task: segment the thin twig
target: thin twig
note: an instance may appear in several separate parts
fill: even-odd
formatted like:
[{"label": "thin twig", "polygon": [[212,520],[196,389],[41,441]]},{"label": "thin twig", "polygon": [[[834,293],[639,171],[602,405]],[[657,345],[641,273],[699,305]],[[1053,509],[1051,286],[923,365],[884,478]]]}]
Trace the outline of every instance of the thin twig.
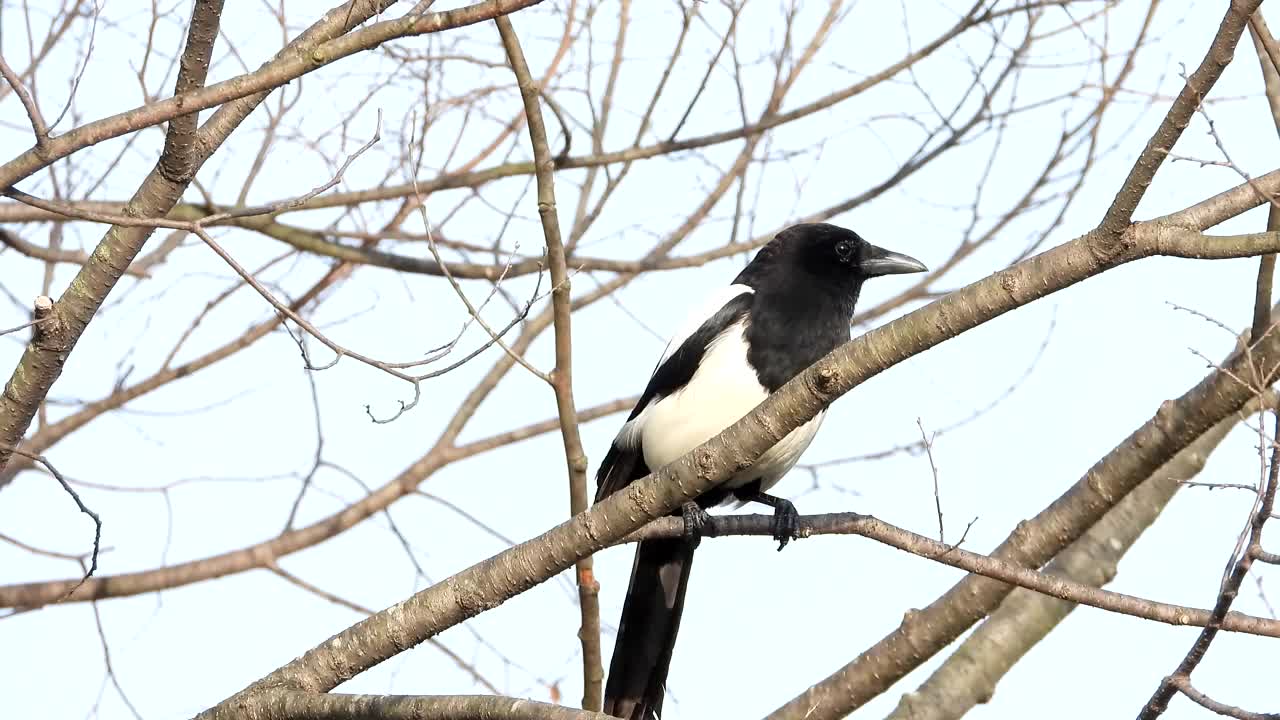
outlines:
[{"label": "thin twig", "polygon": [[77,492],[73,489],[68,481],[44,456],[32,454],[17,448],[12,448],[11,453],[21,456],[41,465],[57,480],[64,490],[73,500],[81,512],[91,518],[95,527],[93,542],[89,565],[78,582],[64,593],[57,602],[67,599],[73,594],[96,572],[101,548],[101,538],[103,526],[103,521],[99,515],[85,504]]},{"label": "thin twig", "polygon": [[933,485],[933,493],[939,533],[939,541],[945,543],[945,535],[943,515],[940,498],[938,469],[932,453],[933,438],[929,436],[925,429],[921,418],[917,418],[917,424],[921,433],[922,443],[925,450],[932,473]]},{"label": "thin twig", "polygon": [[[1225,630],[1269,637],[1280,637],[1280,621],[1230,612],[1218,616],[1212,611],[1165,603],[1102,589],[1061,576],[1027,568],[1013,562],[966,550],[890,524],[872,516],[853,513],[833,513],[801,516],[799,538],[827,535],[858,535],[939,563],[1063,600],[1130,616],[1177,626],[1218,627]],[[706,538],[737,536],[769,536],[773,533],[770,515],[715,515],[707,525]],[[679,538],[683,530],[682,520],[676,516],[656,520],[619,541],[626,543],[657,538]]]},{"label": "thin twig", "polygon": [[0,74],[13,90],[18,97],[28,116],[34,133],[37,147],[44,148],[49,139],[49,128],[36,102],[20,78],[0,54]]},{"label": "thin twig", "polygon": [[1246,711],[1238,707],[1216,701],[1194,687],[1188,677],[1180,676],[1172,679],[1173,684],[1179,692],[1206,709],[1219,715],[1240,720],[1280,720],[1280,713],[1257,713]]},{"label": "thin twig", "polygon": [[108,642],[97,601],[90,603],[101,648],[103,654],[104,668],[107,680],[112,684],[122,701],[133,716],[135,720],[143,720],[141,715],[131,701],[121,685],[113,664]]},{"label": "thin twig", "polygon": [[1173,674],[1165,677],[1139,714],[1139,720],[1155,720],[1167,709],[1169,701],[1179,689],[1178,685],[1181,680],[1189,684],[1191,674],[1204,658],[1220,629],[1225,629],[1224,620],[1228,615],[1232,604],[1238,595],[1240,586],[1261,549],[1263,527],[1271,516],[1274,508],[1280,471],[1280,445],[1274,439],[1280,436],[1280,412],[1275,412],[1275,429],[1271,443],[1272,449],[1269,472],[1265,474],[1265,485],[1246,526],[1246,540],[1240,552],[1234,551],[1218,594],[1218,598],[1208,622]]},{"label": "thin twig", "polygon": [[[523,99],[526,121],[535,160],[539,214],[546,244],[548,263],[553,285],[552,298],[556,366],[547,378],[555,394],[568,473],[571,514],[576,515],[588,509],[587,474],[588,462],[582,447],[572,387],[572,346],[570,281],[556,207],[552,159],[539,102],[539,94],[510,20],[505,15],[494,19]],[[577,560],[576,571],[581,619],[579,635],[583,657],[583,710],[598,711],[602,708],[603,672],[600,631],[599,583],[594,577],[592,556]]]}]

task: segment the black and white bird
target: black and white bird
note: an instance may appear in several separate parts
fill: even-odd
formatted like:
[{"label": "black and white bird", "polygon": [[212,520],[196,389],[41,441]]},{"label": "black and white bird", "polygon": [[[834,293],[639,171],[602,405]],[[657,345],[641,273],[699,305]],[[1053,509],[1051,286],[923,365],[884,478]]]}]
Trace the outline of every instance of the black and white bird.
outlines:
[{"label": "black and white bird", "polygon": [[[875,276],[925,271],[926,267],[916,259],[872,245],[850,230],[821,223],[792,225],[764,246],[728,287],[711,297],[670,340],[634,410],[615,438],[598,471],[596,502],[688,453],[750,412],[771,393],[849,338],[851,319],[864,280]],[[794,465],[817,433],[823,412],[784,437],[753,464],[682,508],[687,537],[639,542],[604,693],[603,712],[628,720],[659,718],[699,528],[706,519],[705,509],[727,502],[758,502],[774,507],[774,536],[782,547],[798,532],[798,512],[789,500],[766,494]]]}]

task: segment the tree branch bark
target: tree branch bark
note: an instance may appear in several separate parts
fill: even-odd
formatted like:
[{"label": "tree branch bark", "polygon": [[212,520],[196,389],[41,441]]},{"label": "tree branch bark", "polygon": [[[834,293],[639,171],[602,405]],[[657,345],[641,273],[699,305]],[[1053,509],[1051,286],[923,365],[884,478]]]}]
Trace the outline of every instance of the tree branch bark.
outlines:
[{"label": "tree branch bark", "polygon": [[[1280,236],[1269,233],[1221,239],[1221,244],[1182,229],[1154,223],[1140,223],[1126,230],[1116,253],[1099,252],[1092,234],[1073,240],[977,282],[845,344],[793,379],[741,420],[684,457],[543,534],[473,566],[345,630],[200,716],[207,719],[224,718],[248,695],[270,686],[323,692],[414,645],[556,575],[576,562],[714,487],[849,390],[895,364],[1004,313],[1124,263],[1159,254],[1234,257],[1280,250]],[[1016,563],[1036,567],[1085,530],[1141,480],[1223,417],[1243,406],[1251,392],[1228,372],[1216,372],[1179,402],[1167,404],[1154,422],[1140,429],[1044,514],[1015,533]],[[974,602],[958,604],[958,612],[938,609],[938,631],[924,647],[942,646],[987,611],[967,620],[975,605],[989,601],[993,607],[1009,588],[998,581],[969,579],[960,584],[967,595],[972,587]],[[883,682],[923,660],[923,654],[891,646],[885,653]],[[1280,357],[1280,336],[1277,332],[1254,348],[1254,357]]]},{"label": "tree branch bark", "polygon": [[[395,0],[353,0],[330,11],[312,27],[333,28],[336,32],[316,43],[306,43],[307,47],[290,46],[257,71],[84,125],[48,141],[43,150],[33,149],[0,166],[0,187],[9,187],[54,162],[88,146],[194,112],[247,98],[250,105],[260,103],[261,95],[328,64],[394,39],[438,32],[481,22],[537,4],[543,0],[488,0],[452,10],[416,15],[380,22],[346,35],[341,35],[391,4]],[[224,121],[216,122],[211,118],[212,128],[221,133],[230,133]],[[229,114],[241,114],[243,107],[229,108]]]},{"label": "tree branch bark", "polygon": [[[501,16],[494,19],[520,91],[536,167],[537,205],[546,244],[548,262],[553,286],[551,291],[556,365],[549,378],[555,395],[568,473],[571,515],[577,515],[588,508],[587,478],[588,463],[581,441],[572,385],[572,346],[570,282],[557,212],[553,176],[554,166],[539,103],[540,93],[527,64],[517,36],[509,18]],[[592,558],[588,556],[576,561],[576,575],[581,617],[579,635],[583,657],[583,710],[599,711],[602,705],[602,687],[604,676],[601,655],[599,585],[594,576]]]},{"label": "tree branch bark", "polygon": [[[989,701],[1002,677],[1032,648],[1042,640],[1078,606],[1074,603],[1020,587],[1012,592],[915,691],[904,694],[888,720],[957,720],[975,705]],[[1241,422],[1244,416],[1258,409],[1259,403],[1252,401],[1238,414],[1228,417],[1195,440],[1121,501],[1082,537],[1058,554],[1043,572],[1099,588],[1114,579],[1119,561],[1147,528],[1157,519],[1183,483],[1196,477],[1227,434]],[[1274,406],[1275,398],[1273,393],[1266,404]]]},{"label": "tree branch bark", "polygon": [[1233,0],[1202,62],[1189,77],[1158,128],[1153,134],[1118,191],[1099,226],[1099,230],[1106,236],[1116,238],[1130,222],[1139,203],[1144,196],[1157,171],[1189,123],[1196,110],[1232,59],[1248,20],[1260,4],[1262,0]]},{"label": "tree branch bark", "polygon": [[[155,229],[150,225],[113,226],[55,305],[51,321],[43,324],[41,336],[30,342],[0,397],[0,470],[2,474],[39,407],[61,373],[69,355],[97,311]],[[181,136],[171,141],[167,134],[165,149],[157,164],[122,211],[124,215],[139,218],[163,218],[181,198],[197,170],[266,95],[261,93],[224,107],[191,136],[194,111],[202,107],[187,100],[209,88],[201,89],[207,74],[212,43],[216,38],[222,3],[203,0],[195,6],[175,90],[183,95],[146,107],[150,108],[170,102],[184,110],[171,118],[193,118],[172,123],[168,132]],[[329,13],[278,53],[276,62],[308,55],[348,30],[348,22],[358,24],[375,14],[383,5],[366,0],[355,0]],[[0,187],[7,188],[26,175],[5,175],[9,168],[22,167],[22,160],[36,151],[31,151],[0,167]],[[52,148],[74,136],[75,131],[50,140],[47,147]],[[41,162],[53,162],[57,157],[47,157]]]},{"label": "tree branch bark", "polygon": [[427,696],[368,695],[311,693],[283,690],[272,690],[253,697],[241,708],[242,716],[270,720],[617,720],[607,715],[519,698],[485,695]]},{"label": "tree branch bark", "polygon": [[[1028,567],[1040,567],[1094,525],[1106,512],[1167,461],[1212,427],[1237,411],[1260,391],[1237,379],[1256,377],[1255,368],[1267,368],[1257,382],[1264,388],[1275,380],[1280,360],[1280,333],[1269,333],[1247,353],[1240,353],[1178,399],[1163,403],[1157,414],[1093,466],[1073,487],[1033,519],[1024,522],[990,555]],[[1012,589],[1009,585],[970,575],[928,606],[910,616],[895,630],[844,667],[769,715],[772,720],[838,718],[862,705],[949,644],[964,631],[996,609]],[[1140,222],[1125,233],[1132,237],[1151,227]],[[1068,247],[1062,245],[1037,257],[1044,258]],[[1008,285],[1015,295],[1023,285],[1015,282]]]},{"label": "tree branch bark", "polygon": [[[103,302],[155,229],[151,228],[113,226],[52,309],[51,318],[36,331],[0,397],[0,472],[5,467],[25,433],[82,334]],[[166,214],[181,197],[194,175],[194,112],[175,119],[167,131],[165,147],[157,164],[126,205],[123,213],[137,218]],[[195,5],[174,91],[179,93],[204,86],[213,46],[221,18],[223,0],[200,0]],[[46,150],[66,136],[45,143]],[[18,178],[0,184],[7,188]]]},{"label": "tree branch bark", "polygon": [[[1214,373],[1176,401],[1164,403],[1157,415],[1104,457],[1066,493],[1031,520],[1020,524],[992,555],[1030,567],[1040,566],[1083,534],[1142,481],[1207,430],[1238,409],[1257,391],[1236,381],[1237,377],[1255,377],[1255,373],[1239,374],[1251,358],[1238,354],[1226,370]],[[1129,224],[1133,211],[1200,102],[1230,60],[1247,22],[1261,0],[1233,0],[1202,63],[1192,74],[1128,176],[1099,226],[1082,238],[1015,265],[1011,270],[1077,247],[1089,249],[1076,260],[1063,258],[1068,267],[1076,263],[1112,265],[1147,243],[1178,257],[1201,257],[1213,244],[1184,235],[1191,223],[1223,215],[1238,203],[1265,201],[1251,185],[1248,200],[1227,192],[1176,214],[1179,231],[1162,222]],[[840,669],[768,715],[771,720],[841,718],[879,694],[998,607],[1012,587],[984,578],[970,575],[924,609],[911,615],[894,631]],[[1280,346],[1273,332],[1256,345],[1252,359],[1262,360],[1268,385],[1280,360]],[[1018,278],[1003,278],[1004,271],[993,276],[1011,298],[1052,289],[1047,286],[1023,285]],[[1151,232],[1161,236],[1143,242],[1136,237]],[[944,304],[975,286],[971,286],[938,302]],[[969,301],[981,305],[992,300],[976,296]],[[948,313],[939,321],[955,325]],[[956,308],[957,316],[967,308]]]},{"label": "tree branch bark", "polygon": [[[1084,605],[1143,619],[1179,626],[1207,627],[1217,622],[1211,611],[1159,602],[1101,589],[1098,582],[1078,581],[1063,573],[1042,572],[1024,567],[1016,563],[969,551],[892,525],[872,516],[853,513],[833,513],[802,516],[800,520],[800,537],[827,535],[858,535],[927,559],[985,577],[1009,583],[1046,598]],[[728,515],[711,517],[705,537],[748,536],[772,536],[772,517],[768,515]],[[1221,629],[1269,637],[1280,637],[1280,620],[1230,613],[1230,619],[1221,623]],[[684,530],[681,518],[668,517],[656,520],[622,540],[628,542],[654,538],[680,538]],[[1234,426],[1234,418],[1224,424],[1229,428]]]}]

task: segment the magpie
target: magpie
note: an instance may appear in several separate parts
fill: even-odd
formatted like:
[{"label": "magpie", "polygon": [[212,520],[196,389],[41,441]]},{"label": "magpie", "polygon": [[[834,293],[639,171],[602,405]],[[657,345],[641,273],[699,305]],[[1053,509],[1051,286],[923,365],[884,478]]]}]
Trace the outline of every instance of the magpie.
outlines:
[{"label": "magpie", "polygon": [[[742,418],[782,385],[851,337],[851,318],[864,280],[876,276],[926,271],[917,259],[872,245],[852,231],[831,224],[815,223],[789,226],[764,246],[728,287],[710,297],[670,340],[633,411],[620,429],[598,470],[595,503],[680,457]],[[628,720],[654,720],[659,717],[698,534],[708,517],[704,509],[728,502],[757,502],[773,507],[773,534],[781,549],[798,532],[799,516],[792,502],[766,493],[792,468],[819,428],[825,410],[783,438],[755,462],[673,514],[685,518],[684,538],[647,540],[638,544],[604,694],[603,712]]]}]

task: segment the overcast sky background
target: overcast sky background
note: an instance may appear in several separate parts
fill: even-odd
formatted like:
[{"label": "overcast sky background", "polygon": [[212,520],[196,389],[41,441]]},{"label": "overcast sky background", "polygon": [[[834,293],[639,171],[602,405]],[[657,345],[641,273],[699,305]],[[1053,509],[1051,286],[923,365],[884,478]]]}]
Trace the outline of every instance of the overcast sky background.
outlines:
[{"label": "overcast sky background", "polygon": [[[1200,380],[1210,359],[1226,355],[1234,337],[1177,304],[1241,329],[1249,323],[1256,260],[1205,262],[1155,259],[1120,268],[983,326],[882,374],[836,402],[804,463],[872,452],[918,439],[917,417],[931,430],[948,427],[1018,387],[980,419],[943,434],[934,446],[949,540],[975,519],[964,546],[985,552],[1058,495],[1159,407]],[[308,384],[292,339],[276,333],[239,356],[96,421],[48,453],[59,470],[78,480],[143,488],[203,477],[168,494],[79,490],[105,521],[101,574],[141,570],[253,544],[279,532],[317,443]],[[960,572],[852,536],[798,541],[779,554],[766,539],[710,539],[700,548],[670,682],[667,718],[759,717],[835,670],[960,579]],[[119,682],[144,719],[185,717],[206,708],[361,618],[261,571],[98,605]],[[1006,677],[976,718],[1133,716],[1197,633],[1086,608],[1077,610]],[[777,147],[824,137],[821,149],[768,165],[754,210],[756,234],[837,201],[889,175],[920,140],[920,128],[887,116],[921,111],[925,100],[906,83],[892,83],[778,133]],[[205,248],[191,244],[147,284],[122,283],[80,344],[51,398],[93,398],[109,393],[124,349],[139,378],[155,367],[201,306],[230,283],[231,272]],[[402,384],[351,361],[316,374],[326,457],[377,487],[426,452],[463,394],[493,361],[492,353],[425,387],[422,404],[392,424],[372,424],[364,408],[386,416],[411,394]],[[651,274],[619,294],[574,316],[577,402],[581,408],[638,391],[688,304],[730,280],[747,258],[734,256],[697,269]],[[75,604],[7,618],[0,629],[0,715],[23,719],[131,716],[115,691],[102,691],[104,662],[91,606]],[[403,87],[360,102],[384,59],[363,53],[301,81],[307,121],[270,162],[250,199],[265,202],[304,192],[333,172],[305,144],[309,132],[335,157],[369,139],[382,108],[384,141],[351,168],[344,189],[376,184],[415,106]],[[571,704],[581,697],[575,594],[568,573],[440,636],[508,693],[547,701],[552,683]],[[1247,493],[1187,489],[1125,558],[1111,590],[1207,608],[1251,503]],[[346,345],[381,358],[409,359],[450,338],[463,318],[458,300],[442,280],[362,267],[316,316]],[[549,434],[448,467],[422,485],[517,541],[564,520],[568,505],[560,438]],[[833,221],[934,266],[954,248],[989,144],[960,149],[891,192]],[[823,471],[819,482],[797,470],[777,488],[804,512],[860,511],[927,535],[936,535],[931,470],[924,456],[905,455]],[[282,560],[282,567],[368,608],[384,608],[423,586],[381,515],[328,542]],[[717,171],[683,155],[641,167],[584,243],[587,254],[630,257],[677,224]],[[785,104],[794,108],[906,52],[902,5],[858,2]],[[111,0],[78,96],[82,122],[134,107],[140,96],[128,63],[140,57],[150,3]],[[1251,175],[1274,169],[1277,140],[1247,37],[1207,108],[1235,161]],[[1202,58],[1226,2],[1164,3],[1128,87],[1170,96]],[[1126,94],[1102,134],[1116,149],[1101,159],[1050,245],[1092,228],[1168,104]],[[409,496],[390,511],[433,581],[501,551],[505,545],[430,499]],[[0,492],[0,531],[44,547],[80,553],[92,535],[87,521],[48,477],[29,471]],[[1220,700],[1259,711],[1277,711],[1274,640],[1225,634],[1195,675],[1196,686]],[[478,692],[469,675],[424,644],[340,687],[349,692],[436,694]],[[679,24],[677,4],[637,3],[619,107],[643,108]],[[1057,107],[1018,119],[985,192],[998,208],[1038,166],[1064,121]],[[554,398],[542,382],[516,369],[475,417],[463,442],[554,415]],[[1241,182],[1231,168],[1167,162],[1136,215],[1143,219],[1173,211]],[[225,26],[251,69],[280,47],[280,35],[259,4],[228,3]],[[260,110],[199,176],[216,198],[233,198],[259,140]],[[1088,55],[1081,34],[1067,32],[1045,50],[1045,66],[1018,89],[1026,103],[1076,86],[1085,69],[1048,61]],[[261,299],[243,291],[205,323],[178,360],[219,344],[269,313]],[[1239,427],[1210,459],[1201,481],[1249,483],[1258,476],[1257,435]],[[1049,218],[1043,213],[1016,224],[994,251],[975,254],[951,279],[967,282],[999,269]],[[535,74],[546,66],[562,13],[548,5],[515,17]],[[322,470],[298,523],[317,520],[363,495],[351,478]],[[68,577],[75,569],[0,543],[0,583]],[[630,546],[597,555],[605,624],[615,623],[632,562]],[[153,164],[161,133],[151,129],[94,199],[125,197]],[[732,79],[721,73],[684,134],[723,129],[737,112]],[[963,55],[954,49],[917,71],[941,106],[969,79]],[[0,282],[19,299],[38,294],[42,264],[0,253]],[[962,2],[927,2],[909,11],[915,47],[952,23]],[[0,106],[0,155],[13,157],[31,144],[22,109],[11,95]],[[776,42],[778,7],[765,2],[744,14],[740,44]],[[249,267],[284,250],[261,235],[220,231],[230,250]],[[717,41],[704,27],[671,93],[687,99]],[[733,202],[726,202],[678,252],[689,253],[725,242]],[[529,253],[543,243],[530,190],[507,237]],[[1147,4],[1125,1],[1113,13],[1107,35],[1119,49],[1132,40]],[[883,717],[945,657],[945,652],[856,714]],[[490,241],[493,212],[479,207],[452,220],[450,238]],[[623,417],[615,415],[583,426],[592,473]],[[1199,115],[1176,148],[1182,156],[1222,159]],[[46,114],[67,96],[58,74],[75,60],[69,52],[38,75]],[[482,24],[450,37],[499,62],[492,26]],[[531,186],[527,177],[486,185],[485,200],[506,208]],[[190,3],[157,26],[157,47],[177,52]],[[24,33],[15,7],[4,7],[4,54],[25,57]],[[310,257],[269,275],[295,291],[325,263]],[[909,280],[885,277],[866,286],[862,307],[893,295]],[[21,334],[0,338],[0,368],[7,377],[26,340]],[[1249,614],[1268,614],[1251,578],[1234,608]],[[67,245],[92,249],[102,228],[71,225]],[[1214,230],[1223,234],[1263,229],[1261,209]],[[124,146],[122,138],[84,155],[99,170]],[[571,182],[556,185],[564,224],[577,200]],[[241,72],[222,46],[210,81]],[[616,130],[617,148],[634,134],[635,113],[624,110]],[[295,27],[316,19],[312,3],[288,3]],[[612,48],[611,9],[595,35],[598,54]],[[726,26],[726,8],[707,2],[701,9],[711,28]],[[24,309],[0,304],[0,328],[25,322]],[[1165,718],[1208,716],[1179,697]],[[542,369],[552,366],[549,342],[538,342],[529,358]],[[460,196],[440,192],[426,207],[443,214]],[[722,164],[741,147],[732,142],[703,155]],[[489,108],[504,117],[519,104],[509,92]],[[1280,601],[1277,571],[1262,569],[1263,586]],[[354,110],[345,146],[329,131]],[[744,87],[757,113],[769,87]],[[457,63],[459,87],[484,70]],[[976,32],[960,46],[976,52],[989,38]],[[814,6],[799,23],[810,30],[822,11]],[[509,283],[517,297],[529,292],[530,278]],[[73,270],[63,266],[54,283],[59,293]],[[22,189],[47,190],[47,180],[32,178]],[[320,227],[321,213],[290,219]],[[158,84],[168,56],[149,69]],[[473,631],[510,659],[477,644]],[[577,294],[595,286],[580,276]]]}]

